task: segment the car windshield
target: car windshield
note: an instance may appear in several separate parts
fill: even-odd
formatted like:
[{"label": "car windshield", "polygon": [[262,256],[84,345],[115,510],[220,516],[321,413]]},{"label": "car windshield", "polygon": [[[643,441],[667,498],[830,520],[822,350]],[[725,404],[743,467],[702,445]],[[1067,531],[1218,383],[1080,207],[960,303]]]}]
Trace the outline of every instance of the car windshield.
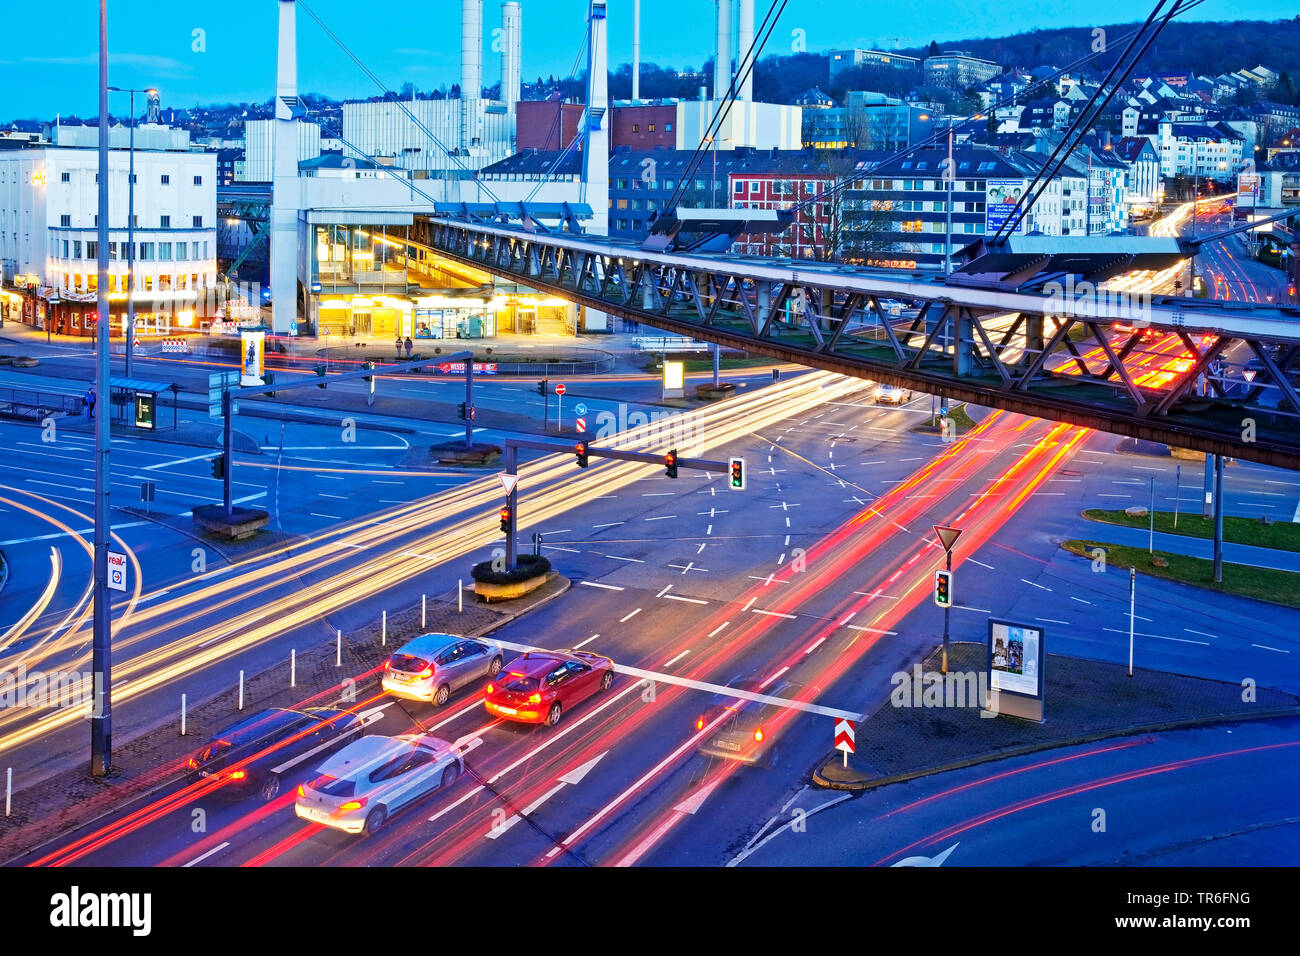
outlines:
[{"label": "car windshield", "polygon": [[206,763],[227,752],[231,748],[231,744],[225,740],[215,740],[202,750],[198,758],[198,763]]},{"label": "car windshield", "polygon": [[505,685],[506,690],[522,693],[529,693],[537,690],[539,686],[539,680],[535,677],[520,676],[514,679]]},{"label": "car windshield", "polygon": [[398,653],[392,657],[390,665],[392,669],[407,672],[413,672],[417,673],[423,670],[428,666],[428,662],[422,658],[416,656]]},{"label": "car windshield", "polygon": [[319,776],[310,782],[309,787],[313,790],[334,797],[349,797],[355,794],[355,782],[351,779],[335,777],[326,774]]}]

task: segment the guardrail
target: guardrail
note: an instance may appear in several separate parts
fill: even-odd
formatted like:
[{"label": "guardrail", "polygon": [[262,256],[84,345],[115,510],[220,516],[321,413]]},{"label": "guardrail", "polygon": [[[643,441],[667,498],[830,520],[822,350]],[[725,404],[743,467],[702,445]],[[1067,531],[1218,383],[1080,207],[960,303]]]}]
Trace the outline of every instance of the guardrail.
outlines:
[{"label": "guardrail", "polygon": [[712,347],[710,343],[700,342],[687,337],[652,336],[638,336],[633,338],[632,343],[634,349],[642,351],[661,351],[682,352],[709,351]]},{"label": "guardrail", "polygon": [[82,414],[83,410],[81,394],[7,386],[0,386],[0,417],[40,420],[53,414],[64,415]]}]

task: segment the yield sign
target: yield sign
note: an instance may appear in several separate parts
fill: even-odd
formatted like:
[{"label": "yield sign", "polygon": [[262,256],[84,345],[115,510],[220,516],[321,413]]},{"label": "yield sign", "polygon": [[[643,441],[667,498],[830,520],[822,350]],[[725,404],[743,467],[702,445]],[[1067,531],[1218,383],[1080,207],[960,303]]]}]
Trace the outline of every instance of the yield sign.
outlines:
[{"label": "yield sign", "polygon": [[855,753],[855,722],[841,718],[835,718],[834,745],[835,749],[843,751],[847,753]]},{"label": "yield sign", "polygon": [[518,476],[502,472],[498,474],[498,478],[507,495],[512,494],[518,480]]},{"label": "yield sign", "polygon": [[933,529],[944,547],[945,551],[951,551],[954,543],[962,532],[962,529],[943,526],[935,525]]}]

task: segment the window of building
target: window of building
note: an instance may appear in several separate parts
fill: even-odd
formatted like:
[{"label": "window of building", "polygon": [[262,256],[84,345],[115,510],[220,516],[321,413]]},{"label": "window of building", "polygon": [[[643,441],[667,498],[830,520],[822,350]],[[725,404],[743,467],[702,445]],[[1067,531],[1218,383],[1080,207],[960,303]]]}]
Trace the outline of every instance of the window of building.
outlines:
[{"label": "window of building", "polygon": [[742,181],[736,181],[734,184],[734,190],[733,190],[736,194],[740,194],[744,193],[745,189],[745,183]]},{"label": "window of building", "polygon": [[161,174],[161,185],[168,185],[170,182],[170,178],[169,174]]},{"label": "window of building", "polygon": [[761,183],[757,181],[750,181],[750,193],[758,193],[761,188]]},{"label": "window of building", "polygon": [[209,250],[209,241],[202,241],[202,254],[203,259],[207,259]]},{"label": "window of building", "polygon": [[64,183],[70,182],[70,171],[63,171],[60,175],[60,181]]},{"label": "window of building", "polygon": [[158,258],[161,260],[172,260],[172,242],[161,242],[158,246]]},{"label": "window of building", "polygon": [[619,198],[616,204],[616,208],[620,210],[626,210],[628,207],[628,199]]},{"label": "window of building", "polygon": [[923,224],[920,220],[913,220],[909,221],[903,221],[901,224],[901,231],[911,233],[921,232]]},{"label": "window of building", "polygon": [[639,133],[639,124],[635,123],[632,126],[632,133]]},{"label": "window of building", "polygon": [[705,179],[695,179],[695,189],[701,190],[705,188]]},{"label": "window of building", "polygon": [[142,261],[152,261],[154,258],[154,243],[148,242],[141,242],[139,246],[137,258]]},{"label": "window of building", "polygon": [[69,240],[65,239],[62,242],[62,258],[66,259],[69,258],[69,254],[70,248]]},{"label": "window of building", "polygon": [[648,132],[656,132],[656,125],[652,123],[647,126]]},{"label": "window of building", "polygon": [[672,130],[672,124],[670,123],[666,123],[665,126],[665,132],[671,132]]},{"label": "window of building", "polygon": [[193,178],[193,185],[197,186],[202,185],[202,175],[195,175]]},{"label": "window of building", "polygon": [[80,240],[74,240],[72,244],[73,252],[73,258],[78,259],[82,258],[81,252],[82,244]]},{"label": "window of building", "polygon": [[98,256],[98,242],[94,240],[88,240],[86,243],[86,258],[92,260],[97,260]]},{"label": "window of building", "polygon": [[618,189],[628,189],[628,180],[624,178],[618,179]]},{"label": "window of building", "polygon": [[192,224],[193,228],[202,228],[203,222],[203,218],[200,214],[200,216],[192,216]]},{"label": "window of building", "polygon": [[70,214],[63,214],[60,218],[60,225],[63,227],[71,227],[71,218]]},{"label": "window of building", "polygon": [[143,277],[143,285],[144,291],[149,292],[154,291],[154,277],[151,275],[147,275]]},{"label": "window of building", "polygon": [[176,245],[176,250],[175,259],[179,261],[184,261],[188,259],[188,244],[185,242],[178,242]]},{"label": "window of building", "polygon": [[109,257],[110,261],[116,260],[118,251],[116,242],[110,242],[108,247],[109,249]]},{"label": "window of building", "polygon": [[675,181],[671,179],[667,179],[663,181],[662,188],[666,190],[670,190],[674,188]]},{"label": "window of building", "polygon": [[160,215],[160,227],[165,229],[166,228],[170,228],[171,224],[171,217],[168,215]]}]

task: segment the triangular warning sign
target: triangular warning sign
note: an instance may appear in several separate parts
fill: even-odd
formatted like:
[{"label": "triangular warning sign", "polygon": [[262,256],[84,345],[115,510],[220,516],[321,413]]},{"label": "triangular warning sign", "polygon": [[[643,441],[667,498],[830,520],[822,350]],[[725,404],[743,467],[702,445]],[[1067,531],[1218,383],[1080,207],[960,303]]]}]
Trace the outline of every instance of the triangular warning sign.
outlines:
[{"label": "triangular warning sign", "polygon": [[954,543],[962,532],[962,530],[956,528],[934,525],[933,529],[941,542],[946,551],[950,551]]},{"label": "triangular warning sign", "polygon": [[502,472],[498,474],[498,478],[508,496],[512,493],[518,481],[518,476]]}]

